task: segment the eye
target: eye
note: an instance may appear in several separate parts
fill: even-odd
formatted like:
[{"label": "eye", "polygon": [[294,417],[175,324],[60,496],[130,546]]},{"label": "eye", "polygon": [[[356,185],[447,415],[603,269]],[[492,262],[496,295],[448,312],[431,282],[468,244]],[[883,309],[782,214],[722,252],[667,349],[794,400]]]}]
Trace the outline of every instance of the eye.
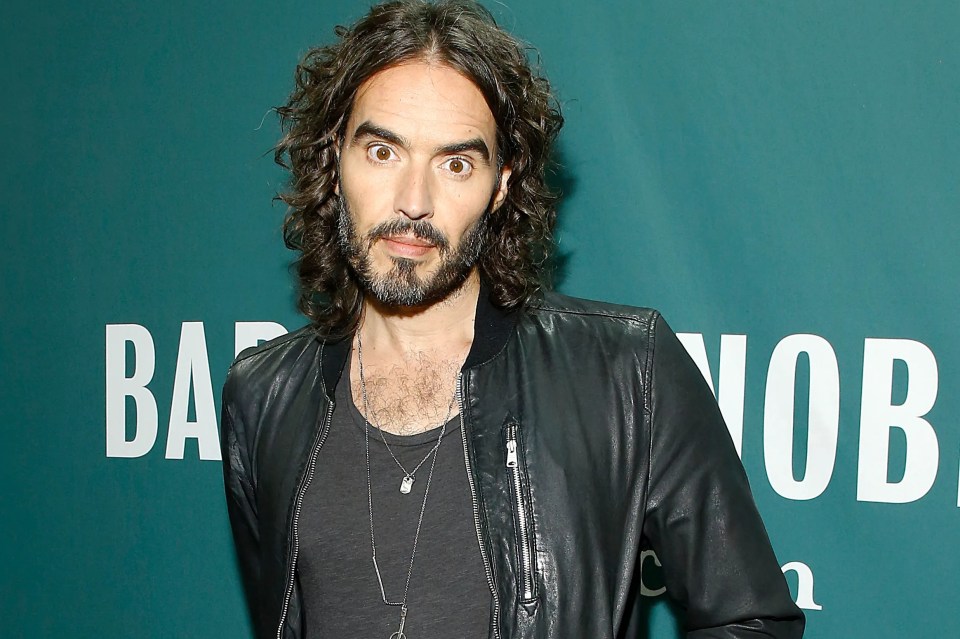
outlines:
[{"label": "eye", "polygon": [[382,144],[375,144],[368,147],[367,154],[370,159],[380,163],[388,162],[396,156],[391,148]]},{"label": "eye", "polygon": [[473,169],[472,164],[467,159],[460,157],[454,157],[445,161],[441,166],[447,171],[457,177],[466,177],[470,175]]}]

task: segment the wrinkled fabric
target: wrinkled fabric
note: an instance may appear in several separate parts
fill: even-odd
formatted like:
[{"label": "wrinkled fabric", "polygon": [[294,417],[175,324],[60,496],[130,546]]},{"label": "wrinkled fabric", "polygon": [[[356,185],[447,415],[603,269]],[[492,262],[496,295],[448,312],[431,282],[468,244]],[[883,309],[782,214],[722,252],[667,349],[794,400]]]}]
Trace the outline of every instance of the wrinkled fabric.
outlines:
[{"label": "wrinkled fabric", "polygon": [[[586,301],[550,293],[519,311],[505,313],[490,305],[483,290],[478,303],[474,343],[461,374],[462,445],[473,489],[474,522],[493,597],[489,636],[493,638],[624,637],[626,616],[637,602],[640,548],[654,548],[663,567],[667,592],[685,611],[685,625],[690,639],[801,638],[805,617],[793,602],[756,508],[745,475],[711,391],[675,335],[656,311]],[[296,578],[298,508],[329,424],[333,393],[349,351],[349,340],[326,341],[308,327],[241,353],[230,369],[223,393],[222,442],[227,503],[245,590],[258,637],[301,638],[301,600]]]}]

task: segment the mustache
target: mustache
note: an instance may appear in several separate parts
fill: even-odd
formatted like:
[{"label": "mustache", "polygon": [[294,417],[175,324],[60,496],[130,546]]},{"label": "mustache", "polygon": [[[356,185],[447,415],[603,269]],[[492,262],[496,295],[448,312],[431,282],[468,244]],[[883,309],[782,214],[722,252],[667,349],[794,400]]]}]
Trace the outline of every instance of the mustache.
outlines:
[{"label": "mustache", "polygon": [[386,237],[402,235],[411,235],[417,238],[432,243],[442,254],[449,249],[449,240],[441,231],[425,220],[411,220],[397,218],[380,223],[371,229],[366,235],[368,246],[372,246],[375,241]]}]

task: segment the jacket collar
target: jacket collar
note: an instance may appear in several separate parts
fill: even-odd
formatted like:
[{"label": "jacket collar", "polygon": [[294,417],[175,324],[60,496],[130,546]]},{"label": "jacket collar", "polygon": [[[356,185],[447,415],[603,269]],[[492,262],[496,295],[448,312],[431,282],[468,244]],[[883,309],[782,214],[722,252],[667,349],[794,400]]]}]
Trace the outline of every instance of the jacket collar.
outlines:
[{"label": "jacket collar", "polygon": [[519,309],[507,310],[493,304],[491,300],[491,289],[487,280],[482,277],[475,318],[474,339],[462,369],[466,370],[484,363],[496,356],[505,346],[507,341],[513,332],[520,313]]},{"label": "jacket collar", "polygon": [[[515,326],[520,313],[518,309],[506,310],[496,306],[490,300],[490,288],[486,278],[481,278],[481,285],[475,317],[474,340],[463,366],[464,370],[480,365],[490,360],[503,349]],[[324,387],[330,399],[343,371],[351,349],[352,335],[328,341],[318,336],[321,343],[319,354]]]}]

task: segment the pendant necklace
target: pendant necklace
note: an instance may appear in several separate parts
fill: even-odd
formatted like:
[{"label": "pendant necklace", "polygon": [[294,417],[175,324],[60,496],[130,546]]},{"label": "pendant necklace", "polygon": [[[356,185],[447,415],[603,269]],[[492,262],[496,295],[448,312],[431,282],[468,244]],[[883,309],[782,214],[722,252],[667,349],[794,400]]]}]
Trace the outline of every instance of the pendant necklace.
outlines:
[{"label": "pendant necklace", "polygon": [[[411,471],[407,471],[392,450],[383,433],[382,429],[377,425],[379,421],[373,413],[369,406],[366,389],[362,353],[362,341],[358,330],[357,337],[357,343],[360,384],[365,416],[370,415],[370,419],[377,431],[390,456],[403,473],[399,489],[400,494],[410,494],[415,478],[415,474],[419,469],[436,451],[440,444],[439,438],[436,444]],[[455,393],[448,407],[446,420],[444,426],[449,419],[452,407],[456,399]]]},{"label": "pendant necklace", "polygon": [[[439,449],[453,405],[459,397],[459,371],[454,395],[441,426],[437,443],[414,470],[424,463],[433,454],[427,478],[419,515],[401,601],[390,601],[386,596],[382,578],[378,564],[375,536],[369,441],[371,422],[366,416],[370,414],[363,371],[362,347],[359,329],[357,335],[359,371],[364,408],[364,436],[371,546],[372,550],[372,560],[384,605],[400,607],[399,629],[392,633],[388,639],[406,639],[404,628],[408,611],[407,600],[418,541],[430,487],[438,455],[434,454]],[[407,474],[404,479],[411,478],[405,493],[409,493],[412,485],[412,474]],[[405,485],[401,483],[401,493]],[[378,431],[380,426],[373,425]],[[394,461],[399,462],[394,455]]]}]

